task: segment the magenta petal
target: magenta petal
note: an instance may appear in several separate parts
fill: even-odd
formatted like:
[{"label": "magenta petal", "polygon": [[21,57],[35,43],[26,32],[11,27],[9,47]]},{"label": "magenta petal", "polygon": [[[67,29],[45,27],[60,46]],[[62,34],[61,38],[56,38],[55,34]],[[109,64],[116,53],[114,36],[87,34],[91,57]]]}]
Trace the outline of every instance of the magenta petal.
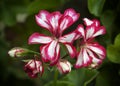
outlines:
[{"label": "magenta petal", "polygon": [[42,27],[48,29],[50,31],[51,31],[51,27],[47,18],[48,17],[50,13],[48,11],[42,10],[35,16],[37,24]]},{"label": "magenta petal", "polygon": [[73,20],[73,22],[77,21],[80,15],[79,13],[76,13],[74,9],[70,8],[68,9],[66,9],[64,13],[64,16],[70,16]]},{"label": "magenta petal", "polygon": [[95,30],[95,34],[94,32],[93,36],[94,37],[105,34],[106,32],[106,30],[104,26],[99,26],[101,27],[97,27]]},{"label": "magenta petal", "polygon": [[47,56],[46,55],[46,51],[45,50],[47,46],[48,45],[42,45],[44,46],[40,46],[40,50],[43,63],[44,62],[48,62],[49,60]]},{"label": "magenta petal", "polygon": [[72,59],[73,58],[76,56],[77,52],[75,48],[72,44],[65,43],[65,45]]},{"label": "magenta petal", "polygon": [[56,49],[56,55],[55,59],[50,62],[50,66],[52,66],[56,65],[59,60],[60,56],[60,46],[61,45],[57,44]]},{"label": "magenta petal", "polygon": [[43,35],[44,34],[34,33],[29,37],[28,43],[31,44],[41,44],[39,43],[45,44],[50,43],[53,39],[51,37]]},{"label": "magenta petal", "polygon": [[60,25],[59,30],[60,28],[59,32],[61,35],[63,31],[73,24],[73,19],[69,16],[64,16],[66,17],[62,17],[59,22],[60,22]]},{"label": "magenta petal", "polygon": [[93,43],[95,44],[89,44],[87,47],[91,50],[97,55],[98,55],[98,58],[103,59],[104,59],[106,55],[106,51],[105,48],[97,43]]},{"label": "magenta petal", "polygon": [[87,49],[81,48],[80,52],[79,52],[77,57],[77,61],[75,65],[75,68],[85,67],[88,66],[92,63],[92,59],[88,54],[86,50]]},{"label": "magenta petal", "polygon": [[46,55],[49,60],[50,61],[54,60],[56,57],[56,49],[58,42],[57,41],[53,41],[49,44],[48,44],[45,50],[46,51]]},{"label": "magenta petal", "polygon": [[56,12],[51,13],[48,18],[50,25],[51,23],[52,29],[52,31],[55,35],[57,30],[58,30],[59,26],[59,19],[61,18],[62,14],[60,12],[56,11]]},{"label": "magenta petal", "polygon": [[72,43],[75,39],[76,41],[76,36],[78,35],[75,31],[73,32],[72,32],[63,36],[59,38],[59,42],[66,43]]}]

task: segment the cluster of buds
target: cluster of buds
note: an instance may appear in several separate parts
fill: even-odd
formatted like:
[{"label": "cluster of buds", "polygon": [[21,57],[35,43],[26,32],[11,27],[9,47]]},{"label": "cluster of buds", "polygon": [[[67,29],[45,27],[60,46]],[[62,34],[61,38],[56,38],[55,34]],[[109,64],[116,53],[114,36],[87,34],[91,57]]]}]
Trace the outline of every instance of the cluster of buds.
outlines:
[{"label": "cluster of buds", "polygon": [[[62,14],[58,11],[57,11],[50,13],[49,12],[45,10],[41,10],[35,17],[37,23],[40,27],[44,28],[50,32],[53,35],[49,36],[36,32],[31,35],[28,40],[28,44],[44,44],[40,46],[40,55],[41,59],[39,60],[30,60],[25,66],[25,70],[31,78],[32,77],[36,77],[39,72],[42,75],[44,68],[42,64],[47,62],[48,64],[49,62],[50,66],[56,66],[59,72],[63,74],[66,74],[70,72],[71,70],[72,65],[69,61],[64,58],[62,60],[61,55],[61,50],[60,48],[62,43],[67,49],[69,54],[69,55],[71,58],[75,58],[76,59],[76,63],[74,65],[75,68],[88,67],[96,67],[100,64],[101,64],[106,54],[104,47],[99,44],[100,43],[94,42],[94,38],[97,36],[102,35],[106,33],[105,27],[100,25],[100,23],[99,21],[95,19],[91,20],[87,18],[85,18],[83,19],[84,23],[84,25],[80,24],[78,26],[75,30],[67,34],[63,34],[63,32],[75,22],[79,19],[80,15],[80,14],[75,11],[74,9],[70,8],[71,9],[66,9],[64,13]],[[76,50],[76,48],[73,44],[75,40],[80,40],[80,42],[77,47],[79,47],[79,50]],[[14,53],[12,56],[20,55],[18,52],[14,51]],[[10,50],[9,55],[11,52]]]}]

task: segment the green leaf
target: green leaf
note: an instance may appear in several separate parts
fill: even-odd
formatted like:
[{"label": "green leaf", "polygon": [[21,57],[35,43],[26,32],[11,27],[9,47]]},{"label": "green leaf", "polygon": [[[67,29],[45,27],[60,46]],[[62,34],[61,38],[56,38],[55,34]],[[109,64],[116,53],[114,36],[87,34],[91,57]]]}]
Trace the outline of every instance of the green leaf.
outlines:
[{"label": "green leaf", "polygon": [[76,70],[75,70],[68,74],[65,78],[68,78],[69,81],[73,83],[74,83],[75,86],[85,86],[91,82],[98,74],[98,71],[94,70],[91,70],[84,68]]},{"label": "green leaf", "polygon": [[110,45],[107,47],[107,51],[108,59],[113,62],[115,63],[119,63],[120,65],[120,58],[119,60],[120,54],[120,34],[118,34],[115,39],[114,45]]},{"label": "green leaf", "polygon": [[96,16],[100,16],[102,12],[103,7],[105,2],[105,0],[88,0],[88,8],[91,14],[95,15]]},{"label": "green leaf", "polygon": [[116,63],[120,63],[120,57],[119,59],[120,55],[120,48],[116,47],[112,45],[109,45],[107,48],[107,53],[108,59],[112,62]]},{"label": "green leaf", "polygon": [[35,1],[31,3],[28,7],[28,11],[31,15],[32,14],[39,12],[39,10],[48,9],[56,8],[56,7],[60,5],[60,0],[35,0]]},{"label": "green leaf", "polygon": [[120,34],[118,34],[115,39],[115,43],[114,43],[117,48],[118,46],[120,50]]},{"label": "green leaf", "polygon": [[[74,84],[68,81],[57,81],[57,85],[55,86],[76,86]],[[43,86],[53,86],[53,82],[49,82],[51,83],[47,83],[46,85]]]}]

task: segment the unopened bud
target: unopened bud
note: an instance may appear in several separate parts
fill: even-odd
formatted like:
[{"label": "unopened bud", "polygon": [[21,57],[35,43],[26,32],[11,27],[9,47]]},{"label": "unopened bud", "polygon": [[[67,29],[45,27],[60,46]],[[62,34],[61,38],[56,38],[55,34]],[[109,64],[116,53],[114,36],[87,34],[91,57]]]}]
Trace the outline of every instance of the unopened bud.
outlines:
[{"label": "unopened bud", "polygon": [[7,53],[12,57],[22,57],[26,55],[29,51],[30,50],[18,47],[16,47],[12,49]]},{"label": "unopened bud", "polygon": [[70,72],[71,72],[71,66],[70,62],[69,62],[66,60],[62,60],[57,63],[57,67],[60,73],[62,74],[66,74]]}]

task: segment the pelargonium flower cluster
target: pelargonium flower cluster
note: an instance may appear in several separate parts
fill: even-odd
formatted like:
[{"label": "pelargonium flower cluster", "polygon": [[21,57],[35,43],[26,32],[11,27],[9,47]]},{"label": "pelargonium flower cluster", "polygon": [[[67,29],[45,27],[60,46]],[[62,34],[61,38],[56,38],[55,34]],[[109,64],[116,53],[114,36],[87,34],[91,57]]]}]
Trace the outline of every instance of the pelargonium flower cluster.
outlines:
[{"label": "pelargonium flower cluster", "polygon": [[[67,8],[63,14],[58,11],[57,11],[50,13],[49,12],[45,10],[41,10],[36,16],[35,14],[35,19],[38,25],[44,29],[48,30],[51,34],[51,36],[46,35],[41,33],[36,32],[32,34],[29,38],[28,43],[31,44],[42,44],[40,47],[40,55],[41,59],[39,61],[37,60],[30,60],[25,66],[25,70],[31,78],[32,77],[36,77],[39,72],[42,76],[42,74],[44,70],[44,66],[42,64],[47,62],[48,64],[49,62],[50,66],[56,66],[59,72],[63,74],[69,73],[71,70],[72,65],[69,61],[64,58],[61,58],[60,53],[61,55],[61,44],[63,44],[67,49],[71,58],[75,58],[76,59],[76,63],[74,65],[75,68],[88,67],[95,67],[102,63],[102,62],[105,57],[106,53],[104,47],[102,46],[98,43],[94,41],[94,38],[97,36],[102,35],[106,33],[105,27],[100,25],[100,22],[97,20],[96,19],[92,20],[85,18],[83,19],[84,23],[84,26],[83,24],[79,24],[77,28],[73,31],[67,34],[63,34],[63,32],[67,29],[80,18],[80,14],[75,11],[74,9],[70,8],[68,10]],[[79,50],[76,50],[76,48],[73,44],[75,40],[80,40],[80,44],[78,44],[77,49],[79,46]]]}]

